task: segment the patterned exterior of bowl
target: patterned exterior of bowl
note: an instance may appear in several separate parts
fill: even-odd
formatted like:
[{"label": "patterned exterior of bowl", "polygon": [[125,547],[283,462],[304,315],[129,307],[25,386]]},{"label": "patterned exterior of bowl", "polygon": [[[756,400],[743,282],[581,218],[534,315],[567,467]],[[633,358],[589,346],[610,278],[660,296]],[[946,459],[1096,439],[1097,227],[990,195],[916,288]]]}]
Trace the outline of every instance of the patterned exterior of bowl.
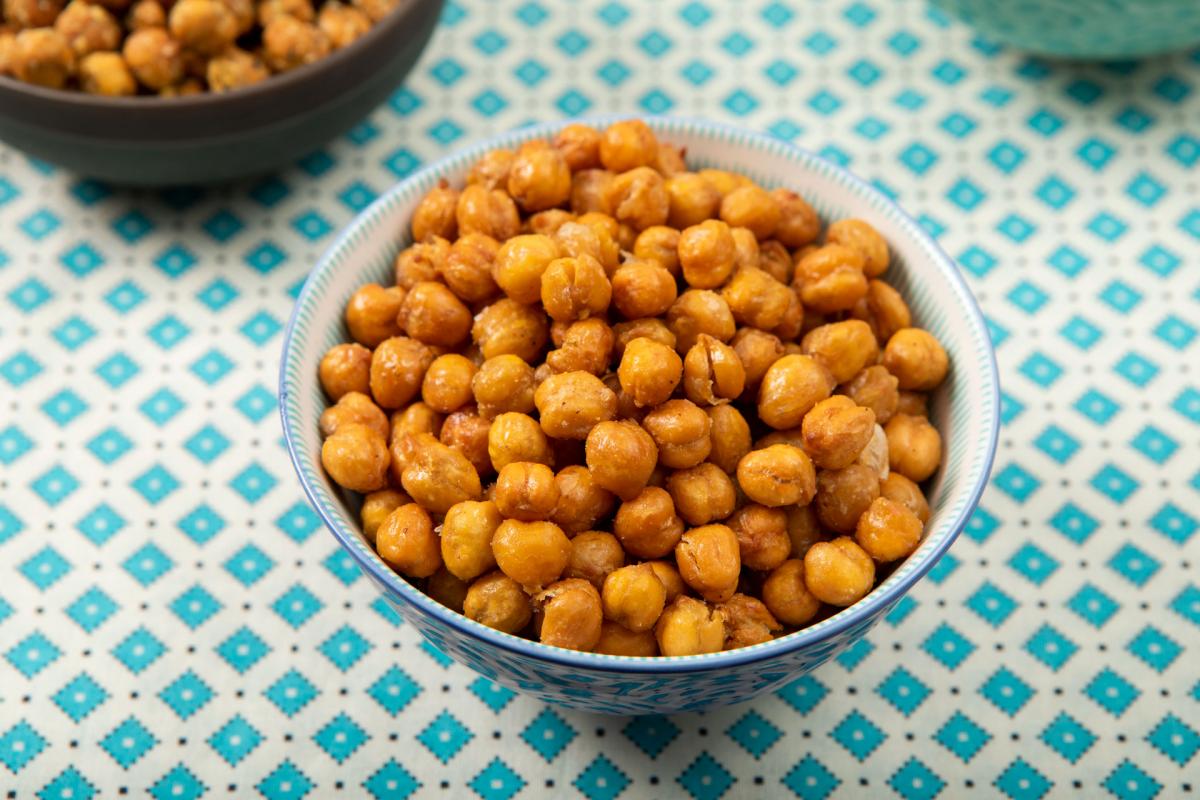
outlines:
[{"label": "patterned exterior of bowl", "polygon": [[985,35],[1038,54],[1076,58],[1131,58],[1172,51],[1200,43],[1200,2],[1196,0],[931,0],[936,6],[976,28]]},{"label": "patterned exterior of bowl", "polygon": [[949,379],[933,398],[931,412],[948,446],[929,496],[933,510],[923,545],[863,601],[801,632],[758,646],[705,656],[646,659],[575,653],[491,630],[441,606],[388,568],[361,535],[354,508],[322,472],[317,420],[326,402],[316,377],[318,360],[329,347],[346,339],[341,312],[348,297],[361,283],[390,281],[393,260],[408,233],[408,221],[417,201],[442,178],[460,183],[472,163],[487,150],[549,135],[563,123],[519,129],[434,164],[396,186],[364,211],[323,257],[303,288],[286,333],[279,388],[282,421],[289,452],[307,496],[333,534],[406,620],[445,653],[501,684],[574,708],[621,714],[669,713],[736,703],[781,686],[821,664],[860,638],[935,564],[964,527],[985,486],[996,445],[999,403],[995,360],[983,318],[956,267],[919,226],[874,188],[818,157],[779,140],[733,128],[682,118],[649,121],[663,139],[686,147],[690,164],[742,171],[767,186],[786,185],[801,191],[824,217],[860,216],[872,222],[893,247],[893,265],[887,275],[909,300],[916,320],[943,341],[953,363]]}]

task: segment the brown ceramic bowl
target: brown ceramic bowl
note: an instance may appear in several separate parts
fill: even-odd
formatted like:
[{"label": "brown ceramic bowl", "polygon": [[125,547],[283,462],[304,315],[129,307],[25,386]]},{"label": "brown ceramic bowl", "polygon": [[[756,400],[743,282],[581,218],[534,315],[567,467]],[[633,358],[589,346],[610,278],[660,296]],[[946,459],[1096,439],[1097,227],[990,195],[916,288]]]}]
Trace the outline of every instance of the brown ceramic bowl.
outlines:
[{"label": "brown ceramic bowl", "polygon": [[353,125],[385,99],[403,80],[432,35],[444,0],[401,0],[398,8],[357,41],[319,61],[240,90],[173,98],[144,97],[108,98],[71,91],[51,90],[0,76],[0,138],[18,149],[86,176],[126,185],[159,185],[211,183],[269,171],[305,155]]}]

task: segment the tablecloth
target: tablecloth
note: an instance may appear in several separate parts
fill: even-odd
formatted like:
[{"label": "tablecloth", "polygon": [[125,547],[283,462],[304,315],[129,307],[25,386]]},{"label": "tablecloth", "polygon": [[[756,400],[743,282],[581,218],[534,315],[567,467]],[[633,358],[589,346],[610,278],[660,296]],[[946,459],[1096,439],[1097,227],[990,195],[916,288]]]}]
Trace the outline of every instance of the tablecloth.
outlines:
[{"label": "tablecloth", "polygon": [[[1200,692],[1197,502],[1200,497],[1198,306],[1200,53],[1101,65],[1050,63],[988,42],[916,1],[448,1],[437,35],[404,88],[351,132],[278,175],[225,188],[124,192],[0,149],[0,783],[7,798],[450,797],[827,797],[1183,797],[1196,790]],[[958,261],[987,314],[1002,370],[1003,431],[992,483],[964,535],[938,567],[866,640],[779,693],[715,713],[648,719],[596,717],[546,707],[488,682],[423,644],[380,600],[306,506],[282,448],[274,390],[282,327],[304,277],[341,226],[388,185],[449,150],[527,121],[607,112],[698,115],[764,130],[812,149],[869,179],[912,211]]]}]

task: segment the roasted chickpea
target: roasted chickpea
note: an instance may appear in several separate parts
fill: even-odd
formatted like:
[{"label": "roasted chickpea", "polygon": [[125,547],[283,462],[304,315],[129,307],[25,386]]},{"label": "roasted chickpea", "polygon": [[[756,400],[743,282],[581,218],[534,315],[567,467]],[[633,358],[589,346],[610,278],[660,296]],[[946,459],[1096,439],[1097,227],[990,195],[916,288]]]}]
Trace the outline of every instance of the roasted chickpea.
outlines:
[{"label": "roasted chickpea", "polygon": [[205,75],[210,91],[217,92],[226,91],[250,85],[264,80],[270,76],[270,72],[264,63],[257,56],[232,45],[225,50],[209,59],[205,69]]},{"label": "roasted chickpea", "polygon": [[652,567],[645,563],[619,568],[608,574],[603,583],[601,594],[604,617],[634,632],[644,632],[652,629],[662,612],[666,601],[666,591]]},{"label": "roasted chickpea", "polygon": [[676,514],[673,500],[667,491],[657,486],[648,486],[634,497],[619,505],[612,529],[626,552],[637,558],[660,558],[672,552],[682,536],[684,528],[683,522]]},{"label": "roasted chickpea", "polygon": [[317,26],[329,39],[333,48],[338,49],[346,47],[364,35],[371,28],[372,22],[371,18],[361,10],[334,0],[329,0],[322,5],[317,17]]},{"label": "roasted chickpea", "polygon": [[879,342],[885,344],[898,331],[911,326],[911,313],[902,296],[892,287],[881,280],[869,280],[867,293],[851,310],[852,317],[862,320],[868,324]]},{"label": "roasted chickpea", "polygon": [[532,234],[513,237],[501,245],[495,257],[494,270],[495,281],[507,296],[520,303],[533,304],[540,299],[542,275],[551,262],[560,257],[561,252],[556,242],[548,236]]},{"label": "roasted chickpea", "polygon": [[202,54],[215,55],[231,45],[238,34],[238,22],[231,9],[220,0],[178,0],[171,7],[168,20],[171,35],[185,47]]},{"label": "roasted chickpea", "polygon": [[18,32],[9,47],[9,68],[14,76],[25,82],[56,89],[62,89],[76,72],[76,56],[67,38],[52,28],[26,28]]},{"label": "roasted chickpea", "polygon": [[712,422],[702,408],[687,400],[670,400],[655,408],[643,419],[642,426],[653,438],[658,448],[659,464],[674,469],[684,469],[696,466],[708,458],[712,448],[711,431]]},{"label": "roasted chickpea", "polygon": [[731,234],[734,241],[734,271],[752,268],[762,269],[762,259],[758,241],[753,232],[746,228],[731,228]]},{"label": "roasted chickpea", "polygon": [[675,471],[667,480],[666,487],[671,495],[679,515],[690,525],[701,525],[725,519],[733,512],[737,499],[735,487],[731,479],[720,467],[710,463],[703,463],[691,468]]},{"label": "roasted chickpea", "polygon": [[618,266],[620,247],[608,226],[599,221],[612,219],[603,215],[588,214],[582,215],[572,222],[565,223],[558,228],[552,236],[564,257],[578,258],[586,255],[596,259],[604,269],[606,276],[610,277]]},{"label": "roasted chickpea", "polygon": [[392,443],[405,434],[412,433],[427,433],[435,437],[439,436],[444,420],[443,415],[436,412],[424,403],[419,401],[409,405],[403,409],[393,412],[391,419],[391,437]]},{"label": "roasted chickpea", "polygon": [[576,321],[567,325],[558,349],[547,353],[546,363],[554,372],[561,373],[576,371],[583,371],[599,376],[605,374],[608,370],[615,341],[614,330],[600,317]]},{"label": "roasted chickpea", "polygon": [[562,225],[576,220],[576,214],[560,209],[549,209],[534,214],[527,218],[525,225],[526,233],[536,235],[553,236]]},{"label": "roasted chickpea", "polygon": [[612,210],[612,215],[620,222],[630,225],[635,232],[666,223],[669,207],[669,199],[662,176],[650,167],[638,167],[615,176],[607,188],[607,204]]},{"label": "roasted chickpea", "polygon": [[676,351],[684,355],[695,345],[700,334],[707,334],[722,342],[731,340],[736,330],[736,324],[726,301],[717,293],[706,290],[691,289],[682,293],[668,311],[666,318],[667,325],[676,338]]},{"label": "roasted chickpea", "polygon": [[434,359],[433,351],[422,342],[402,336],[396,336],[382,341],[373,351],[370,372],[370,387],[376,402],[382,407],[388,409],[398,408],[405,405],[417,395],[427,369]]},{"label": "roasted chickpea", "polygon": [[345,322],[352,338],[363,345],[374,348],[386,339],[401,335],[402,329],[397,319],[407,292],[398,287],[385,288],[377,284],[366,284],[357,290],[348,301],[344,313]]},{"label": "roasted chickpea", "polygon": [[898,380],[882,365],[873,365],[864,369],[840,388],[855,404],[871,409],[878,424],[886,424],[896,412],[899,401]]},{"label": "roasted chickpea", "polygon": [[398,286],[406,290],[420,282],[441,280],[441,273],[451,251],[451,244],[446,240],[439,237],[433,237],[426,241],[415,243],[399,253],[394,264],[395,281]]},{"label": "roasted chickpea", "polygon": [[184,65],[182,47],[166,30],[159,28],[149,28],[136,31],[128,36],[123,44],[122,51],[126,62],[139,82],[148,89],[161,90],[179,83],[183,78]]},{"label": "roasted chickpea", "polygon": [[438,437],[441,443],[462,453],[481,477],[489,475],[493,472],[488,449],[488,442],[491,424],[489,419],[479,416],[474,406],[466,406],[448,415],[442,425]]},{"label": "roasted chickpea", "polygon": [[659,142],[656,160],[652,166],[666,178],[672,177],[686,171],[685,152],[684,148],[665,142]]},{"label": "roasted chickpea", "polygon": [[513,462],[500,470],[494,491],[494,503],[504,517],[529,522],[549,519],[559,499],[559,492],[553,471],[543,464],[532,462]]},{"label": "roasted chickpea", "polygon": [[[119,47],[123,34],[119,24],[109,11],[99,5],[93,5],[82,0],[72,0],[53,22],[54,29],[64,37],[76,55],[81,58],[93,52],[102,51],[114,51]],[[184,2],[194,2],[194,0],[180,0],[181,5]]]},{"label": "roasted chickpea", "polygon": [[948,368],[948,356],[938,340],[926,331],[916,328],[903,328],[892,335],[883,352],[882,363],[898,380],[899,387],[904,390],[928,391],[937,387],[945,378]]},{"label": "roasted chickpea", "polygon": [[798,290],[805,307],[820,313],[830,313],[849,310],[867,294],[867,279],[863,271],[863,259],[860,251],[837,244],[826,244],[799,258],[795,266],[794,288]]},{"label": "roasted chickpea", "polygon": [[638,424],[627,421],[605,421],[593,426],[586,439],[586,461],[596,483],[627,501],[636,497],[646,485],[657,461],[657,449],[652,438]]},{"label": "roasted chickpea", "polygon": [[818,467],[829,469],[841,469],[853,463],[871,439],[875,428],[875,418],[871,409],[858,406],[849,398],[843,395],[835,395],[816,404],[804,418],[802,429],[805,451]]},{"label": "roasted chickpea", "polygon": [[471,332],[472,337],[486,359],[506,354],[516,355],[527,363],[537,361],[548,339],[548,326],[544,314],[535,309],[505,298],[491,304],[477,314]]},{"label": "roasted chickpea", "polygon": [[879,354],[877,342],[868,325],[860,320],[853,319],[824,325],[807,332],[801,342],[802,351],[824,365],[830,372],[836,383],[845,383],[867,366],[875,363]]},{"label": "roasted chickpea", "polygon": [[941,462],[941,435],[924,417],[915,417],[904,414],[896,414],[885,427],[888,443],[890,468],[917,483],[924,481],[936,471]]},{"label": "roasted chickpea", "polygon": [[719,405],[704,409],[711,422],[710,436],[711,440],[711,448],[709,460],[728,473],[734,473],[740,460],[751,450],[751,432],[748,423],[739,411],[731,405]]},{"label": "roasted chickpea", "polygon": [[777,444],[786,444],[803,449],[804,444],[803,441],[802,428],[799,426],[796,428],[774,431],[756,440],[754,444],[754,449],[762,449]]},{"label": "roasted chickpea", "polygon": [[750,570],[767,571],[774,569],[789,557],[792,545],[788,533],[788,513],[782,508],[772,508],[758,504],[748,504],[734,512],[727,522],[737,537],[742,565]]},{"label": "roasted chickpea", "polygon": [[659,143],[653,131],[642,120],[627,120],[614,123],[603,131],[599,144],[599,159],[604,168],[616,172],[623,172],[640,167],[648,167],[654,164],[658,155]]},{"label": "roasted chickpea", "polygon": [[749,228],[760,241],[771,238],[783,218],[779,202],[773,195],[757,185],[748,183],[726,194],[722,199],[719,212],[720,218],[731,226]]},{"label": "roasted chickpea", "polygon": [[911,511],[923,525],[928,522],[930,515],[930,506],[919,486],[911,480],[898,472],[892,471],[881,481],[880,488],[881,496],[903,505]]},{"label": "roasted chickpea", "polygon": [[764,330],[771,330],[783,321],[792,301],[793,291],[760,269],[746,268],[738,271],[721,292],[736,321],[744,325]]},{"label": "roasted chickpea", "polygon": [[502,522],[496,530],[492,540],[493,553],[500,568],[504,573],[527,588],[546,586],[557,580],[568,564],[570,553],[570,541],[558,526],[546,521],[526,522],[508,518]]},{"label": "roasted chickpea", "polygon": [[677,292],[675,280],[667,269],[649,261],[634,260],[627,262],[615,271],[612,280],[612,301],[622,315],[629,319],[658,316],[665,313],[676,300]]},{"label": "roasted chickpea", "polygon": [[519,232],[520,220],[517,206],[511,197],[501,189],[489,189],[479,183],[467,185],[459,194],[456,210],[456,218],[459,234],[479,233],[500,241],[508,240]]},{"label": "roasted chickpea", "polygon": [[542,275],[540,289],[542,303],[546,313],[556,321],[572,321],[585,318],[594,314],[601,314],[607,310],[612,294],[612,287],[602,265],[594,258],[585,254],[578,257],[559,258],[551,262]]},{"label": "roasted chickpea", "polygon": [[131,32],[147,28],[165,28],[167,24],[166,12],[162,4],[156,0],[136,0],[130,7],[125,16],[125,25]]},{"label": "roasted chickpea", "polygon": [[33,29],[49,27],[53,24],[57,16],[63,11],[64,0],[4,0],[0,15],[4,18],[7,23],[19,29]]},{"label": "roasted chickpea", "polygon": [[557,133],[552,144],[560,153],[571,171],[593,169],[600,166],[600,152],[601,134],[593,128],[584,124],[575,123],[566,126]]},{"label": "roasted chickpea", "polygon": [[366,425],[386,439],[389,433],[389,423],[386,415],[366,394],[358,392],[348,392],[338,399],[336,404],[327,408],[320,417],[319,425],[323,435],[329,436],[335,433],[341,425],[354,424]]},{"label": "roasted chickpea", "polygon": [[875,568],[872,559],[858,544],[848,537],[842,537],[829,542],[818,542],[805,555],[803,577],[807,589],[816,599],[831,605],[843,607],[851,605],[866,596],[874,586]]},{"label": "roasted chickpea", "polygon": [[506,412],[527,413],[534,409],[534,370],[518,356],[509,353],[488,358],[471,379],[471,388],[481,416],[491,418]]},{"label": "roasted chickpea", "polygon": [[401,506],[411,503],[411,499],[403,492],[392,489],[382,489],[365,495],[360,511],[360,517],[364,536],[374,544],[378,529],[383,522],[393,511]]},{"label": "roasted chickpea", "polygon": [[513,200],[527,212],[535,212],[565,204],[569,199],[571,188],[571,171],[563,154],[544,140],[534,140],[521,145],[511,163],[507,178],[507,189]]},{"label": "roasted chickpea", "polygon": [[468,186],[477,185],[486,190],[501,189],[505,187],[507,183],[508,174],[515,156],[515,152],[509,149],[499,148],[485,153],[472,167],[465,181]]},{"label": "roasted chickpea", "polygon": [[474,364],[464,356],[452,353],[440,356],[431,363],[424,376],[421,389],[422,399],[429,407],[439,412],[448,413],[456,410],[472,401],[472,382],[477,370]]},{"label": "roasted chickpea", "polygon": [[771,239],[761,243],[759,259],[756,266],[780,283],[787,285],[792,281],[794,268],[791,255],[785,246],[775,239]]},{"label": "roasted chickpea", "polygon": [[405,576],[419,578],[428,577],[442,567],[442,561],[439,540],[428,512],[417,503],[409,503],[396,509],[383,521],[376,533],[376,548],[380,555],[391,567]]},{"label": "roasted chickpea", "polygon": [[678,243],[680,235],[679,231],[673,228],[659,225],[647,228],[639,233],[634,243],[633,254],[638,260],[653,263],[667,270],[672,277],[680,275],[680,267],[678,257]]},{"label": "roasted chickpea", "polygon": [[630,657],[653,657],[659,655],[659,649],[653,630],[635,633],[616,623],[607,620],[602,623],[600,637],[593,651],[600,654]]},{"label": "roasted chickpea", "polygon": [[550,518],[553,522],[561,527],[568,535],[591,529],[597,521],[608,515],[614,503],[614,497],[610,492],[596,484],[589,470],[580,464],[563,467],[555,477],[555,484],[559,491],[559,499]]},{"label": "roasted chickpea", "polygon": [[626,345],[618,370],[618,375],[622,390],[629,395],[639,407],[650,407],[659,405],[669,398],[683,375],[683,362],[675,352],[662,343],[646,338],[636,338]]},{"label": "roasted chickpea", "polygon": [[535,391],[535,401],[539,412],[541,427],[549,437],[584,440],[595,425],[614,418],[617,408],[617,397],[601,380],[590,373],[579,371],[550,375]]},{"label": "roasted chickpea", "polygon": [[323,389],[332,400],[336,401],[349,392],[365,393],[369,391],[369,373],[371,358],[371,351],[359,344],[345,343],[330,348],[322,358],[319,367],[319,379]]},{"label": "roasted chickpea", "polygon": [[749,595],[738,593],[718,606],[725,620],[726,632],[725,651],[772,641],[775,633],[782,630],[782,626],[769,611],[762,601]]},{"label": "roasted chickpea", "polygon": [[440,551],[447,570],[460,579],[469,581],[495,568],[496,564],[491,545],[493,535],[503,520],[502,516],[495,503],[490,501],[464,501],[456,504],[447,510],[441,529],[440,540]]},{"label": "roasted chickpea", "polygon": [[806,582],[805,562],[797,557],[783,562],[768,575],[762,585],[762,596],[765,606],[780,622],[793,627],[801,627],[811,622],[820,609],[821,602],[810,590]]},{"label": "roasted chickpea", "polygon": [[464,615],[488,627],[515,635],[528,625],[532,616],[532,603],[518,583],[498,570],[476,579],[468,589],[463,606]]},{"label": "roasted chickpea", "polygon": [[687,593],[688,589],[673,561],[659,560],[645,562],[653,569],[664,587],[666,595],[665,602],[669,605],[676,597]]},{"label": "roasted chickpea", "polygon": [[264,59],[274,71],[281,72],[300,67],[324,58],[333,49],[329,39],[316,25],[285,15],[275,18],[263,28],[262,38]]},{"label": "roasted chickpea", "polygon": [[854,539],[873,559],[883,563],[904,559],[917,549],[920,543],[923,525],[920,519],[905,505],[882,496],[875,499],[858,521]]},{"label": "roasted chickpea", "polygon": [[741,395],[745,385],[745,370],[734,349],[711,336],[700,333],[695,344],[688,352],[683,364],[683,386],[688,398],[698,404],[715,405],[727,402]]},{"label": "roasted chickpea", "polygon": [[792,354],[783,356],[771,365],[763,377],[758,396],[758,413],[763,422],[777,429],[787,429],[799,426],[805,415],[820,401],[830,396],[835,385],[832,376],[824,366],[809,356]]},{"label": "roasted chickpea", "polygon": [[825,540],[814,504],[803,506],[794,506],[787,509],[787,532],[791,544],[790,557],[802,559],[812,545],[818,541]]},{"label": "roasted chickpea", "polygon": [[618,323],[613,327],[615,338],[613,355],[619,360],[623,358],[626,349],[629,343],[638,338],[646,338],[674,349],[676,342],[675,335],[660,318],[646,318]]},{"label": "roasted chickpea", "polygon": [[573,174],[570,204],[571,211],[577,214],[592,212],[611,213],[612,209],[609,201],[614,175],[611,171],[596,169],[584,169]]},{"label": "roasted chickpea", "polygon": [[494,468],[499,470],[509,463],[524,461],[552,464],[551,452],[545,435],[537,421],[525,414],[512,412],[507,412],[497,416],[492,422],[488,437],[488,453]]},{"label": "roasted chickpea", "polygon": [[784,353],[783,342],[776,335],[755,328],[740,328],[733,338],[731,344],[745,372],[745,393],[757,393],[757,389],[770,366],[780,359]]},{"label": "roasted chickpea", "polygon": [[708,607],[704,602],[681,595],[665,608],[655,627],[655,634],[662,656],[685,656],[719,652],[725,647],[726,631],[723,612]]},{"label": "roasted chickpea", "polygon": [[386,440],[376,429],[359,423],[343,423],[325,440],[321,450],[322,465],[335,482],[344,488],[363,493],[379,490],[386,486],[389,457]]},{"label": "roasted chickpea", "polygon": [[696,173],[709,182],[718,192],[722,198],[738,188],[752,184],[751,180],[745,176],[735,173],[723,170],[709,168],[700,170]]},{"label": "roasted chickpea", "polygon": [[571,552],[564,576],[568,578],[578,578],[586,580],[599,590],[602,586],[607,575],[624,566],[625,554],[618,540],[613,534],[600,531],[584,531],[571,539]]},{"label": "roasted chickpea", "polygon": [[703,222],[716,216],[721,200],[721,193],[701,174],[683,172],[668,178],[664,185],[669,199],[669,210],[667,222],[672,228],[680,230]]},{"label": "roasted chickpea", "polygon": [[451,506],[462,501],[478,499],[482,492],[479,476],[471,462],[461,452],[442,443],[427,433],[409,434],[402,443],[407,442],[408,446],[401,482],[404,489],[418,504],[435,513],[445,513]]},{"label": "roasted chickpea", "polygon": [[452,245],[441,267],[439,276],[456,296],[466,303],[477,304],[490,300],[498,294],[499,289],[493,277],[493,269],[500,245],[496,240],[484,234],[471,232],[464,234]]},{"label": "roasted chickpea", "polygon": [[815,502],[818,519],[822,525],[839,533],[853,533],[859,518],[879,495],[879,477],[875,471],[861,464],[853,464],[848,467],[838,470],[821,470],[817,476],[817,493]]},{"label": "roasted chickpea", "polygon": [[751,451],[740,460],[737,466],[737,477],[739,486],[752,501],[771,507],[777,507],[796,504],[804,505],[811,501],[816,490],[816,476],[812,463],[807,454],[799,448],[784,444],[775,444],[760,450]]},{"label": "roasted chickpea", "polygon": [[798,248],[814,242],[820,234],[821,222],[816,212],[810,204],[794,192],[779,187],[770,193],[780,209],[780,220],[774,232],[775,237],[787,248]]},{"label": "roasted chickpea", "polygon": [[918,417],[928,417],[928,396],[922,392],[908,391],[901,390],[899,394],[896,413],[901,414]]},{"label": "roasted chickpea", "polygon": [[709,602],[723,602],[728,600],[736,590],[741,566],[738,541],[733,531],[725,525],[713,524],[686,531],[675,548],[676,563],[684,582]]},{"label": "roasted chickpea", "polygon": [[873,427],[873,433],[868,441],[854,462],[866,466],[874,471],[882,480],[890,473],[888,441],[884,429],[876,423]]},{"label": "roasted chickpea", "polygon": [[434,236],[453,241],[458,236],[456,213],[459,196],[458,190],[452,188],[443,180],[423,197],[413,213],[411,227],[413,242],[420,242]]},{"label": "roasted chickpea", "polygon": [[603,618],[600,595],[592,584],[582,579],[565,579],[552,585],[534,597],[535,615],[534,619],[540,641],[544,644],[574,650],[590,652],[599,640]]},{"label": "roasted chickpea", "polygon": [[863,257],[864,271],[868,277],[876,277],[886,271],[890,261],[887,243],[870,224],[858,219],[843,219],[830,224],[826,233],[826,242],[842,245],[859,251]]},{"label": "roasted chickpea", "polygon": [[782,340],[786,341],[791,345],[795,344],[792,340],[802,333],[807,315],[797,293],[793,290],[789,299],[789,306],[780,324],[775,328],[771,332]]},{"label": "roasted chickpea", "polygon": [[736,250],[730,226],[719,220],[709,219],[685,229],[681,232],[677,251],[682,274],[688,284],[697,289],[711,289],[723,285],[733,271]]},{"label": "roasted chickpea", "polygon": [[445,568],[441,568],[425,580],[424,590],[426,594],[444,606],[458,613],[462,613],[467,592],[469,587],[467,583],[448,572]]}]

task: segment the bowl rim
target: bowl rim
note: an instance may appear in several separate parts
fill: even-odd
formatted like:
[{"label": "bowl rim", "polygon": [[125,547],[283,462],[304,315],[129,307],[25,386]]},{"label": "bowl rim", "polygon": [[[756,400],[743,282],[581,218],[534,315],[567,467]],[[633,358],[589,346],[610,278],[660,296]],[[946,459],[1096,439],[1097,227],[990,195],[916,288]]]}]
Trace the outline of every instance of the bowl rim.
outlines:
[{"label": "bowl rim", "polygon": [[[444,156],[399,181],[359,213],[322,254],[304,282],[286,326],[281,353],[278,402],[286,449],[309,502],[338,542],[376,583],[386,587],[389,598],[400,600],[460,634],[521,657],[580,670],[648,674],[701,672],[740,666],[781,656],[824,642],[869,619],[904,595],[931,569],[956,540],[977,507],[993,467],[999,436],[999,380],[994,348],[984,316],[959,269],[926,230],[879,189],[845,169],[808,150],[783,139],[725,123],[685,116],[637,115],[659,133],[683,126],[691,135],[736,137],[740,145],[767,152],[782,148],[808,165],[824,171],[874,208],[891,214],[932,260],[964,310],[971,338],[985,344],[982,371],[987,440],[984,460],[974,484],[965,491],[966,502],[948,526],[948,531],[910,570],[881,592],[891,577],[858,602],[839,611],[816,625],[762,644],[715,653],[687,656],[646,658],[580,652],[554,647],[491,629],[437,603],[392,570],[360,540],[356,528],[338,518],[345,513],[328,508],[304,472],[299,441],[303,435],[289,409],[289,367],[298,350],[292,347],[298,320],[316,292],[316,277],[330,269],[334,255],[351,247],[351,240],[397,197],[416,184],[473,161],[489,150],[552,134],[573,122],[601,127],[631,115],[581,116],[522,126],[495,135]],[[315,374],[315,365],[299,365]]]}]

